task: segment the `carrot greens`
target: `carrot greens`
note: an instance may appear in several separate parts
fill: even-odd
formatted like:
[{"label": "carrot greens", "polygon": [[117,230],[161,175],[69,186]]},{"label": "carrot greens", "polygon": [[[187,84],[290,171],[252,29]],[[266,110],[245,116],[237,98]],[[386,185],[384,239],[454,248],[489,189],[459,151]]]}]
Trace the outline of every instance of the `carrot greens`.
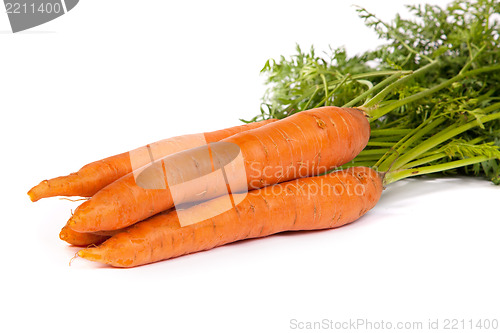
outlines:
[{"label": "carrot greens", "polygon": [[370,116],[372,135],[367,147],[360,155],[346,166],[370,166],[387,173],[385,181],[389,183],[402,178],[434,172],[458,172],[486,177],[496,184],[500,184],[500,65],[498,61],[500,53],[500,2],[492,0],[456,0],[444,8],[431,5],[408,6],[412,18],[406,19],[398,15],[390,22],[385,22],[364,8],[357,8],[358,15],[372,28],[385,43],[379,47],[356,56],[348,56],[344,48],[332,48],[321,56],[312,48],[306,53],[298,46],[296,55],[268,60],[262,70],[267,79],[267,89],[261,108],[261,113],[250,121],[272,118],[280,119],[310,108],[328,105],[360,108]]}]

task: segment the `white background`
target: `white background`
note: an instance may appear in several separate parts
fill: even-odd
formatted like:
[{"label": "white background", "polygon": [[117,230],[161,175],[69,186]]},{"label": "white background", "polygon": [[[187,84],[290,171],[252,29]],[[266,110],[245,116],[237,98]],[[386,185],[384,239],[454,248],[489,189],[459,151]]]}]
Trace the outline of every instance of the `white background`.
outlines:
[{"label": "white background", "polygon": [[357,17],[351,4],[357,3],[389,20],[397,12],[405,12],[403,4],[421,1],[184,1],[82,0],[71,12],[51,22],[19,34],[11,34],[6,13],[0,13],[0,54],[1,170],[3,177],[1,196],[2,226],[1,331],[107,332],[290,332],[290,320],[303,321],[365,319],[376,321],[423,321],[426,328],[428,319],[500,318],[500,272],[498,264],[500,225],[498,215],[499,189],[486,181],[465,178],[413,179],[388,186],[378,206],[357,222],[336,230],[290,233],[244,242],[135,269],[112,269],[79,259],[67,264],[77,249],[58,240],[58,233],[77,204],[55,198],[30,203],[26,191],[41,180],[70,173],[86,163],[171,136],[219,129],[239,124],[238,118],[250,118],[257,113],[264,89],[259,71],[268,58],[293,53],[296,42],[306,48],[313,44],[320,50],[345,45],[351,55],[378,45],[376,37]]}]

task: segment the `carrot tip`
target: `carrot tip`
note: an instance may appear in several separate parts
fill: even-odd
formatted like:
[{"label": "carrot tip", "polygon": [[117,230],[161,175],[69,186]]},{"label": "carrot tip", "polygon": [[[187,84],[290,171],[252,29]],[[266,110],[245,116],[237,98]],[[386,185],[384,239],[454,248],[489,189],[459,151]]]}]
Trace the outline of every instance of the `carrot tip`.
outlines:
[{"label": "carrot tip", "polygon": [[51,185],[48,180],[44,180],[37,185],[30,189],[27,193],[33,203],[43,198],[46,198],[54,195],[51,192]]},{"label": "carrot tip", "polygon": [[34,192],[35,188],[33,188],[27,193],[31,201],[34,202],[38,201],[40,199]]},{"label": "carrot tip", "polygon": [[75,254],[81,258],[86,259],[92,261],[100,262],[104,262],[102,257],[103,256],[98,253],[96,253],[97,248],[86,248],[88,249],[83,249],[79,251]]},{"label": "carrot tip", "polygon": [[71,258],[69,262],[69,266],[71,266],[72,262],[79,256],[78,253],[79,252],[75,253],[75,255]]}]

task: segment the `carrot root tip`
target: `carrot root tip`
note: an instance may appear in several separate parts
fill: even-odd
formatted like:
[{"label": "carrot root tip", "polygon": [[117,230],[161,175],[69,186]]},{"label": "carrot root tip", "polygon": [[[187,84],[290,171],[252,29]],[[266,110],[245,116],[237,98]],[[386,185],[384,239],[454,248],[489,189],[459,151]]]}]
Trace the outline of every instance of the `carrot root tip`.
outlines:
[{"label": "carrot root tip", "polygon": [[70,267],[72,263],[79,255],[79,251],[77,252],[76,252],[74,256],[70,259],[69,264]]},{"label": "carrot root tip", "polygon": [[27,192],[27,193],[31,201],[34,202],[38,201],[40,198],[34,193],[34,189],[36,188],[34,188]]},{"label": "carrot root tip", "polygon": [[84,259],[91,260],[89,261],[103,262],[103,259],[101,254],[97,253],[96,252],[97,247],[94,245],[96,247],[92,248],[89,248],[83,249],[77,252],[76,255]]}]

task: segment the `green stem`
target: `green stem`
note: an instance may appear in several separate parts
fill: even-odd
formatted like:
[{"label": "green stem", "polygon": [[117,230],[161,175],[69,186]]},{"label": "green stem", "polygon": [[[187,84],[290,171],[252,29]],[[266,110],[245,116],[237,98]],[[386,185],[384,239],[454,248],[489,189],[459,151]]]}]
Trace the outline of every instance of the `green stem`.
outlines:
[{"label": "green stem", "polygon": [[[402,72],[399,70],[387,70],[385,71],[376,71],[365,73],[356,74],[351,76],[351,80],[355,80],[368,78],[380,76],[384,76],[396,74]],[[412,71],[403,71],[403,73],[410,72]]]},{"label": "green stem", "polygon": [[369,165],[372,166],[373,166],[373,163],[375,163],[375,162],[380,155],[379,154],[377,155],[359,156],[358,156],[351,162],[362,162],[367,163],[365,162],[370,161],[372,164]]},{"label": "green stem", "polygon": [[485,156],[477,156],[479,157],[474,157],[450,162],[441,164],[423,167],[418,168],[406,169],[402,170],[390,171],[385,174],[384,180],[384,184],[386,185],[402,179],[420,175],[428,174],[433,173],[440,172],[483,162],[493,159],[493,158]]},{"label": "green stem", "polygon": [[[315,107],[316,108],[320,106],[324,103],[325,103],[325,107],[327,104],[326,104],[329,98],[339,89],[346,83],[349,78],[350,75],[348,73],[339,84],[335,86],[332,91],[321,100]],[[328,91],[327,89],[324,90]]]},{"label": "green stem", "polygon": [[378,141],[371,141],[371,140],[367,143],[367,147],[371,146],[384,147],[393,147],[397,142]]},{"label": "green stem", "polygon": [[397,160],[401,154],[417,140],[421,138],[429,133],[434,129],[445,121],[444,117],[436,120],[428,119],[421,124],[411,132],[404,137],[395,145],[393,149],[387,152],[377,165],[380,170],[387,170],[389,166],[393,164],[395,160]]},{"label": "green stem", "polygon": [[341,107],[351,107],[357,104],[371,94],[376,91],[392,83],[403,75],[405,75],[410,73],[413,71],[398,71],[385,79],[370,89],[369,89],[357,97]]},{"label": "green stem", "polygon": [[[399,169],[407,163],[413,160],[422,154],[443,142],[455,136],[481,124],[497,119],[500,119],[500,113],[495,113],[485,116],[484,116],[477,120],[471,121],[463,125],[459,125],[453,124],[438,134],[428,139],[412,149],[399,158],[393,165],[394,169]],[[484,109],[484,112],[490,112],[496,109],[500,108],[500,102],[494,104],[489,107]]]},{"label": "green stem", "polygon": [[[402,75],[410,74],[414,72],[409,70],[405,71],[397,70],[398,71],[392,70],[390,71],[377,71],[366,73],[357,74],[353,75],[349,74],[349,82],[354,81],[381,76],[393,75],[397,74]],[[328,81],[328,89],[334,89],[334,87],[338,85],[344,79],[335,79],[337,80]],[[288,90],[289,89],[291,84],[296,83],[296,81],[292,82],[290,82],[287,86]],[[306,79],[300,79],[297,81],[301,81]]]},{"label": "green stem", "polygon": [[391,142],[395,144],[396,144],[404,137],[400,135],[398,136],[394,136],[380,137],[376,137],[377,140],[385,140],[385,142]]},{"label": "green stem", "polygon": [[350,162],[349,162],[342,166],[343,168],[361,166],[371,167],[373,165],[374,161],[374,160],[369,159],[363,160],[359,160],[357,159]]},{"label": "green stem", "polygon": [[359,153],[358,156],[376,155],[380,155],[384,154],[387,150],[388,149],[365,149]]},{"label": "green stem", "polygon": [[412,131],[410,130],[412,129],[405,129],[390,128],[386,129],[375,129],[371,131],[371,137],[382,136],[388,136],[405,135]]},{"label": "green stem", "polygon": [[362,105],[362,108],[369,113],[371,112],[368,111],[374,107],[384,100],[386,96],[400,86],[404,84],[411,79],[417,76],[422,74],[431,69],[438,64],[438,61],[432,61],[432,62],[420,68],[409,75],[407,75],[394,82],[385,88],[380,92]]},{"label": "green stem", "polygon": [[434,154],[427,157],[416,160],[413,162],[409,163],[404,166],[405,169],[414,168],[414,167],[429,163],[445,157],[448,156],[444,153],[436,153],[438,154]]},{"label": "green stem", "polygon": [[322,80],[324,85],[325,95],[325,106],[328,106],[328,98],[329,94],[328,90],[328,86],[326,78],[324,74],[320,74]]},{"label": "green stem", "polygon": [[306,104],[304,108],[304,110],[307,110],[310,104],[320,89],[319,87],[316,87],[315,91],[313,93]]},{"label": "green stem", "polygon": [[[421,154],[420,157],[421,159],[429,157],[439,153],[445,153],[448,147],[449,146],[445,145],[435,150],[431,150],[426,152],[426,153]],[[468,141],[467,140],[467,144],[471,145],[475,145],[475,144],[485,140],[485,138],[483,137],[478,137]],[[404,165],[403,168],[407,168],[411,167],[410,164],[413,164],[413,162]],[[447,156],[449,155],[444,154]]]},{"label": "green stem", "polygon": [[380,127],[377,128],[382,129],[401,128],[407,129],[408,124],[413,123],[413,121],[408,119],[408,116],[404,116],[400,117],[397,117],[393,120],[392,121],[380,124],[377,123]]},{"label": "green stem", "polygon": [[482,73],[491,71],[500,70],[500,63],[495,65],[480,68],[456,75],[456,76],[444,82],[433,87],[420,92],[408,97],[389,104],[383,107],[377,109],[369,110],[363,110],[371,116],[371,122],[379,118],[397,108],[432,94],[437,91],[449,86],[454,83],[466,77],[476,75]]},{"label": "green stem", "polygon": [[461,70],[459,73],[460,74],[461,74],[467,70],[472,64],[481,52],[486,48],[486,44],[485,44],[478,50],[474,56],[472,56],[472,51],[470,47],[470,43],[468,42],[469,51],[471,58]]}]

